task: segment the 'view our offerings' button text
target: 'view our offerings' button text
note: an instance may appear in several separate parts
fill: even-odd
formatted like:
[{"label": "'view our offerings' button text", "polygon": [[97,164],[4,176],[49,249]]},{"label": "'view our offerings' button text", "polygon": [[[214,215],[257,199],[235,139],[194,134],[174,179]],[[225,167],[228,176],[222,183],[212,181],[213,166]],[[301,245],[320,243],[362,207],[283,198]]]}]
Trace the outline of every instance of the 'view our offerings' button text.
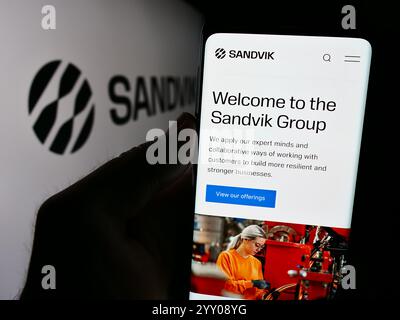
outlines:
[{"label": "'view our offerings' button text", "polygon": [[264,207],[275,208],[276,196],[276,190],[270,190],[247,188],[213,185],[206,185],[206,202],[224,203],[229,204],[242,205]]}]

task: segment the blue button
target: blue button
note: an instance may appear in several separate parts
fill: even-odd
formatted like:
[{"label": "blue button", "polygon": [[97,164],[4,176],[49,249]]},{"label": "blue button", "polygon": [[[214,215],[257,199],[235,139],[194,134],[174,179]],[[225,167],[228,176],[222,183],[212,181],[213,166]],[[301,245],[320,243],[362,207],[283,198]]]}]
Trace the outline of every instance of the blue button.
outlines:
[{"label": "blue button", "polygon": [[231,204],[253,206],[275,208],[276,196],[276,190],[271,190],[257,189],[236,187],[213,185],[206,185],[206,202],[224,203]]}]

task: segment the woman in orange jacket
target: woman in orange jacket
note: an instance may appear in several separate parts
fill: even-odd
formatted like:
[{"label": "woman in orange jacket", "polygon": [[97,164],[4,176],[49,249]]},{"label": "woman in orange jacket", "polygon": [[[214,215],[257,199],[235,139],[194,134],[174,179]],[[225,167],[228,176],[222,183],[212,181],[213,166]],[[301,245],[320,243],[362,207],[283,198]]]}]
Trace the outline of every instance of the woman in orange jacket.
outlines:
[{"label": "woman in orange jacket", "polygon": [[217,260],[217,266],[229,277],[225,283],[225,290],[242,295],[246,299],[263,299],[270,285],[263,279],[262,264],[254,255],[264,247],[266,240],[266,236],[264,230],[260,227],[256,225],[251,225],[243,229],[241,233],[233,238],[226,251],[221,252]]}]

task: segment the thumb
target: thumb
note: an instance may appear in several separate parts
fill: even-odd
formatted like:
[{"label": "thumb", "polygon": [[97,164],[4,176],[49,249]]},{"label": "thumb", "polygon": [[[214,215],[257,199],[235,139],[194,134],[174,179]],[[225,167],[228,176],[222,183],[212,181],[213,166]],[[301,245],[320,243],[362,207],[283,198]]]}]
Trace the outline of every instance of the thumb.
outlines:
[{"label": "thumb", "polygon": [[[147,161],[146,156],[147,150],[155,141],[144,143],[122,154],[118,157],[108,162],[81,180],[76,183],[65,191],[82,198],[82,202],[91,206],[95,205],[100,212],[106,212],[119,217],[130,217],[136,211],[144,207],[150,200],[155,193],[171,184],[187,170],[191,169],[191,164],[151,164]],[[196,125],[195,118],[188,113],[183,113],[177,120],[178,134],[181,130],[189,128],[194,129]],[[168,131],[166,135],[166,140],[168,140]]]}]

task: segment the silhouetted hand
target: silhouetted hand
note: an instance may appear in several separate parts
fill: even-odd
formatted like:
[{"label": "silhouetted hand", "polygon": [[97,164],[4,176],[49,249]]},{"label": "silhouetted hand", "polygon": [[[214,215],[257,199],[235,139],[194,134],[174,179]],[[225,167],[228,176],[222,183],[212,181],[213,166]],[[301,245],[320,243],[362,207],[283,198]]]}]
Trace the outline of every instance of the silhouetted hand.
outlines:
[{"label": "silhouetted hand", "polygon": [[[159,299],[184,298],[189,291],[190,264],[193,223],[192,165],[149,165],[146,160],[146,150],[150,143],[145,143],[110,161],[68,188],[47,200],[41,207],[37,216],[32,254],[26,284],[20,299],[51,298],[94,298]],[[40,271],[44,265],[53,265],[56,270],[56,290],[44,290],[41,285],[43,275]],[[178,130],[185,128],[195,128],[195,121],[191,115],[184,113],[178,120]]]}]

